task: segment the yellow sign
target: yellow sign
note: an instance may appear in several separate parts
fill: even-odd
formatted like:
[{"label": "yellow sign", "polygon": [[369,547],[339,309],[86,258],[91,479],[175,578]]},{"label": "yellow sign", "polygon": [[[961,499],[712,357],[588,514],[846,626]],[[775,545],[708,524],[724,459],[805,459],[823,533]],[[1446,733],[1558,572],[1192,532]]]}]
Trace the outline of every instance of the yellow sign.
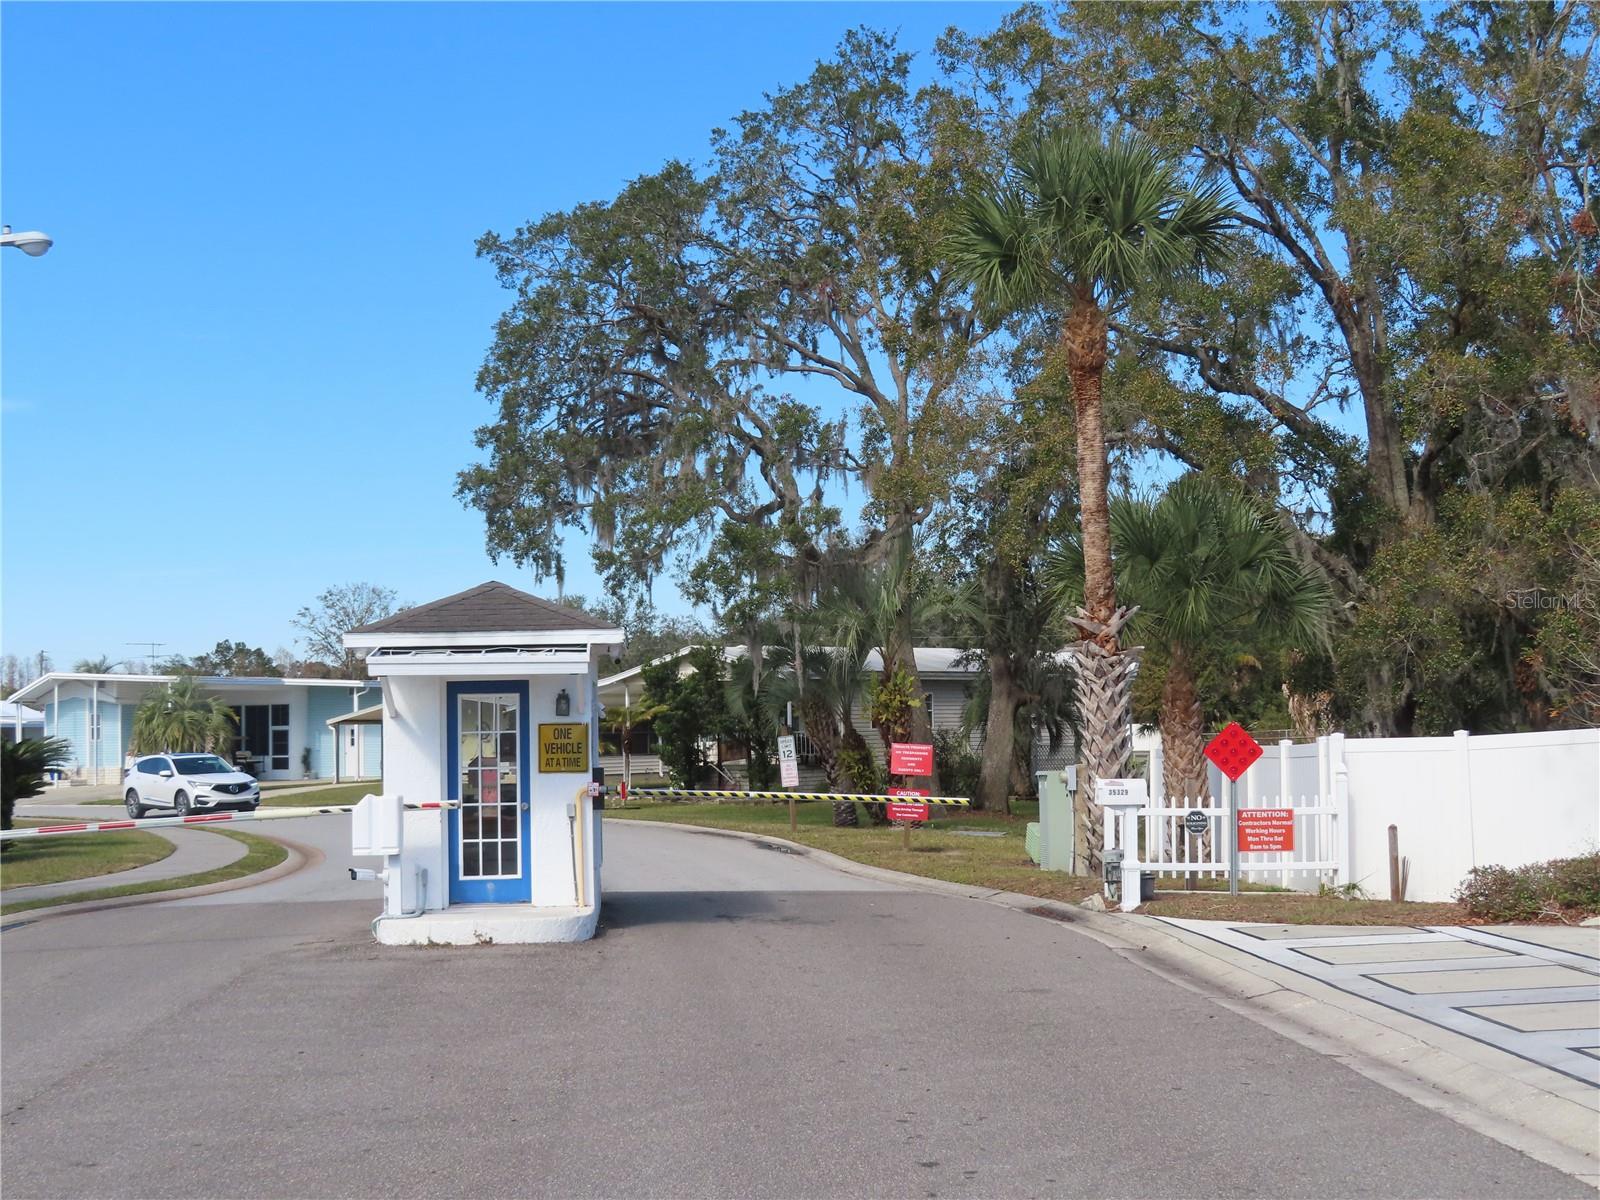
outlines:
[{"label": "yellow sign", "polygon": [[543,773],[589,773],[590,767],[587,738],[588,726],[583,723],[563,723],[559,724],[540,724],[538,728],[539,770]]}]

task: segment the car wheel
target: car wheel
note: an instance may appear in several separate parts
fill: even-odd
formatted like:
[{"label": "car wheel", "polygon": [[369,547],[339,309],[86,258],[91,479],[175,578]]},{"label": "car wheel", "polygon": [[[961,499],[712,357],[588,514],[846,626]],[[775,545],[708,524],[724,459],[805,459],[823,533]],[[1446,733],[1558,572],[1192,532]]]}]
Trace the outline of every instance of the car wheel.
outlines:
[{"label": "car wheel", "polygon": [[130,788],[125,795],[125,805],[129,818],[138,819],[143,817],[147,810],[139,801],[137,792]]},{"label": "car wheel", "polygon": [[191,815],[192,811],[190,800],[186,792],[180,790],[176,793],[175,800],[175,807],[178,815],[183,816]]}]

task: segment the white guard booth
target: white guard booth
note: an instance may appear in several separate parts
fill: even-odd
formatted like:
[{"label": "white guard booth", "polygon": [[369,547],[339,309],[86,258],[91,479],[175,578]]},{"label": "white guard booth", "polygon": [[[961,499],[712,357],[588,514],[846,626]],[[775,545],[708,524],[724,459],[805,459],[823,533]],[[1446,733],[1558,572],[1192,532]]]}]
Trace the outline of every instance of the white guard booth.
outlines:
[{"label": "white guard booth", "polygon": [[[598,761],[597,667],[622,645],[622,631],[588,615],[493,581],[353,630],[344,645],[365,652],[369,673],[383,681],[383,794],[353,822],[354,850],[386,855],[384,912],[373,925],[382,944],[496,944],[584,940],[594,935],[600,903],[601,825],[591,790]],[[409,807],[440,802],[460,805],[442,810]]]}]

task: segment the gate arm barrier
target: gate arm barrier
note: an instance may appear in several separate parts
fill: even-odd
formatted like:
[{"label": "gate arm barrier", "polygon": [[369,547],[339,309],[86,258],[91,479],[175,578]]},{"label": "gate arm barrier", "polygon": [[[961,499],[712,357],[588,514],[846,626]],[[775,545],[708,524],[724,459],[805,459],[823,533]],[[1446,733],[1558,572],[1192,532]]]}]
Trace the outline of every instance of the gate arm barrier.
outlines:
[{"label": "gate arm barrier", "polygon": [[[88,833],[137,830],[186,825],[204,825],[228,822],[279,820],[326,814],[348,814],[354,811],[355,805],[281,808],[266,812],[231,812],[203,813],[163,818],[125,819],[97,822],[83,822],[14,829],[0,831],[0,839],[11,840],[30,838],[66,836]],[[459,801],[404,803],[405,810],[439,810],[460,808]]]},{"label": "gate arm barrier", "polygon": [[[843,803],[857,801],[871,803],[904,802],[909,801],[934,805],[970,807],[970,799],[959,797],[910,796],[875,794],[810,793],[804,792],[716,790],[664,788],[629,788],[629,797],[645,797],[667,799],[691,799],[704,798],[715,799],[810,800]],[[608,795],[618,795],[617,789],[608,789]]]}]

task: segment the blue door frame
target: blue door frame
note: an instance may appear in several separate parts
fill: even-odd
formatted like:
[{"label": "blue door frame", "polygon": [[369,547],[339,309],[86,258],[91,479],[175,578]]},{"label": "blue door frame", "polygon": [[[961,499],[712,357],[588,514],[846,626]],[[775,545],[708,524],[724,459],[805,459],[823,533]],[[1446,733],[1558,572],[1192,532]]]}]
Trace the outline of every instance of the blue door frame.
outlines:
[{"label": "blue door frame", "polygon": [[520,877],[494,880],[462,879],[461,874],[461,810],[450,810],[448,825],[449,897],[451,903],[510,903],[531,901],[531,808],[529,685],[524,681],[455,682],[447,684],[447,797],[460,801],[460,697],[478,694],[514,694],[518,701],[519,858]]}]

